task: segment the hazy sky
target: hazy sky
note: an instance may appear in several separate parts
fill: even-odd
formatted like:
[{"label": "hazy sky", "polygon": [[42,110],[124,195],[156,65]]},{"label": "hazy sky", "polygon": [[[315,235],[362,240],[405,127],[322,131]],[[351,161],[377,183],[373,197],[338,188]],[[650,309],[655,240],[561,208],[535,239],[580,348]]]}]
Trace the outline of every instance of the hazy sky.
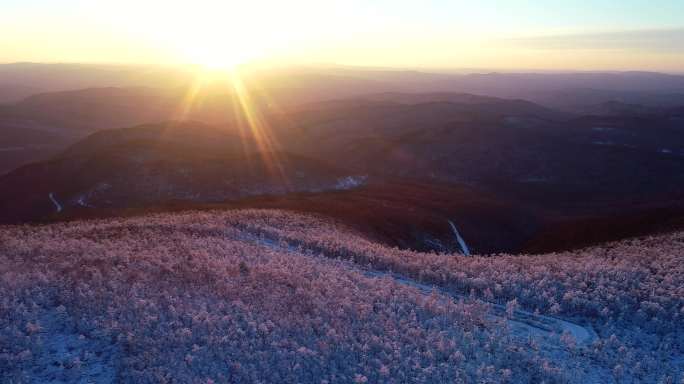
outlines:
[{"label": "hazy sky", "polygon": [[29,61],[54,62],[134,62],[193,63],[222,66],[257,59],[314,63],[434,68],[578,69],[684,71],[684,0],[553,0],[537,1],[515,0],[415,0],[352,0],[342,1],[306,0],[194,1],[154,0],[85,1],[74,0],[0,0],[0,62]]}]

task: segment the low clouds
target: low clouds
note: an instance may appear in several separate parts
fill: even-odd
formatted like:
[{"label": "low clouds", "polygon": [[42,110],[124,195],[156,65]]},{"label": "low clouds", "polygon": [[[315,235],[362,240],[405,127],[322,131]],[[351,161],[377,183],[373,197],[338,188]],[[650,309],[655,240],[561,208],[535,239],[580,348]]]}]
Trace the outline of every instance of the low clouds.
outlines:
[{"label": "low clouds", "polygon": [[524,38],[506,39],[507,43],[520,48],[559,50],[630,50],[650,52],[680,54],[684,53],[684,27],[675,29],[635,30],[566,35],[544,36]]}]

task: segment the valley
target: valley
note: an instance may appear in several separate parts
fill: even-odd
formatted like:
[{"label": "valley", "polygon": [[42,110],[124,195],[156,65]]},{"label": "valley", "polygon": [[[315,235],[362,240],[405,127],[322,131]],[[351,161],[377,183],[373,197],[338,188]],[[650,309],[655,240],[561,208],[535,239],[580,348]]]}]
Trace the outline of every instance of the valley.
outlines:
[{"label": "valley", "polygon": [[[684,378],[684,231],[684,76],[649,73],[496,73],[462,74],[338,67],[256,70],[211,80],[193,73],[152,67],[19,65],[0,66],[0,280],[0,383],[448,383],[680,383]],[[10,75],[24,80],[23,86],[2,86]]]},{"label": "valley", "polygon": [[[664,105],[635,111],[633,105],[601,104],[587,115],[550,108],[529,101],[451,92],[354,94],[347,99],[326,99],[322,94],[328,85],[304,82],[285,104],[264,89],[250,89],[247,96],[211,87],[198,91],[192,102],[186,102],[183,89],[125,88],[96,88],[32,96],[1,111],[16,123],[1,125],[9,148],[24,148],[40,138],[52,148],[24,167],[16,167],[31,151],[3,151],[0,156],[16,156],[5,165],[16,168],[0,177],[1,223],[38,222],[118,215],[160,210],[224,206],[285,209],[323,214],[361,228],[387,244],[412,249],[441,252],[459,250],[447,221],[452,220],[478,253],[566,250],[620,238],[680,228],[684,179],[684,142],[679,121],[682,109]],[[605,229],[597,233],[585,230],[587,222]],[[307,92],[324,100],[312,102],[302,95]],[[247,110],[240,100],[250,100]],[[32,131],[19,124],[32,124]]]}]

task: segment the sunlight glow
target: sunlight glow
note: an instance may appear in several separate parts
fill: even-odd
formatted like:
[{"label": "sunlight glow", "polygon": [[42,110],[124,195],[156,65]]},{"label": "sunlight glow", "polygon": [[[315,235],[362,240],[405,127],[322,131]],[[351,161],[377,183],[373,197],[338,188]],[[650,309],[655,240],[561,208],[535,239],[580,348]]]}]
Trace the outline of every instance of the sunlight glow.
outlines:
[{"label": "sunlight glow", "polygon": [[[200,65],[208,69],[231,69],[240,64],[278,55],[307,39],[311,34],[304,26],[311,27],[306,14],[302,9],[319,8],[308,0],[301,0],[295,3],[263,1],[243,2],[232,0],[220,1],[198,0],[191,7],[185,2],[151,0],[136,6],[136,12],[132,14],[118,15],[125,18],[131,34],[139,37],[152,46],[161,47],[179,62]],[[161,9],[164,13],[164,18],[156,17]],[[116,15],[120,13],[118,7],[111,11]]]},{"label": "sunlight glow", "polygon": [[179,46],[175,49],[183,56],[183,60],[193,64],[199,65],[210,70],[231,70],[240,64],[244,64],[249,61],[257,59],[262,56],[259,49],[259,43],[247,40],[239,41],[224,39],[217,37],[198,36],[190,41],[183,41],[183,38],[176,42]]},{"label": "sunlight glow", "polygon": [[[243,148],[243,153],[247,162],[244,167],[250,168],[259,165],[250,161],[251,156],[256,154],[261,157],[261,163],[269,174],[277,179],[285,188],[290,189],[291,184],[286,175],[285,169],[286,159],[279,155],[279,145],[268,120],[262,113],[262,108],[278,109],[273,99],[264,93],[263,89],[252,84],[248,86],[238,67],[231,69],[211,70],[199,69],[193,82],[189,84],[186,92],[176,109],[173,120],[182,121],[190,121],[198,113],[202,113],[202,108],[212,103],[212,97],[217,96],[225,103],[219,107],[233,111],[233,120],[230,125],[236,129]],[[226,99],[226,92],[231,96]]]},{"label": "sunlight glow", "polygon": [[262,115],[250,91],[243,81],[238,71],[233,71],[231,78],[236,97],[240,106],[242,114],[246,120],[247,126],[258,147],[260,155],[269,173],[279,178],[279,180],[289,190],[291,186],[284,170],[285,160],[280,157],[278,153],[279,147],[268,122]]},{"label": "sunlight glow", "polygon": [[194,64],[211,69],[232,68],[241,63],[263,61],[291,64],[328,63],[332,64],[414,68],[497,68],[514,69],[635,70],[684,71],[682,1],[658,0],[658,6],[640,0],[628,1],[631,6],[617,7],[614,1],[594,0],[586,7],[588,0],[557,1],[547,7],[539,7],[536,3],[505,0],[417,2],[413,1],[239,0],[137,0],[99,1],[60,0],[49,1],[6,0],[0,9],[0,62],[33,61]]}]

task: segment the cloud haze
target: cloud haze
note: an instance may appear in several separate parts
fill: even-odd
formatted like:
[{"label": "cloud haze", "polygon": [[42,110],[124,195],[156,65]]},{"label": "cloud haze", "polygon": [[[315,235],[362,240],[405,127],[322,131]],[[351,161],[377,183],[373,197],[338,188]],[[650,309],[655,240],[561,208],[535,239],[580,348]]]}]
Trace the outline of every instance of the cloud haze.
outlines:
[{"label": "cloud haze", "polygon": [[684,27],[675,29],[649,30],[633,30],[596,33],[560,35],[510,39],[506,41],[524,48],[560,50],[572,49],[591,50],[632,50],[636,51],[679,54],[684,53]]},{"label": "cloud haze", "polygon": [[282,63],[331,63],[353,65],[423,68],[464,68],[618,70],[628,69],[684,72],[684,4],[679,0],[625,0],[618,3],[612,0],[550,0],[540,7],[538,3],[507,0],[483,0],[476,2],[457,0],[427,0],[420,2],[405,0],[376,0],[372,1],[294,0],[286,2],[273,0],[196,0],[192,2],[176,0],[130,0],[86,2],[75,0],[5,0],[0,9],[0,62],[32,61],[209,64],[223,65],[270,59]]}]

